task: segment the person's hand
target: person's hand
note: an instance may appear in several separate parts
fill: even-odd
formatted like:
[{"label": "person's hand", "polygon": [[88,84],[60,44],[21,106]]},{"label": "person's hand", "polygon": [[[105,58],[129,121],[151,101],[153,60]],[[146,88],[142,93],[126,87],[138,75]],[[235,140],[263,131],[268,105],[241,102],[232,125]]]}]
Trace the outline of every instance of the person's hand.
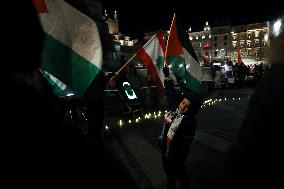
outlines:
[{"label": "person's hand", "polygon": [[162,70],[166,79],[167,78],[169,77],[169,70],[168,66],[164,66],[162,69]]}]

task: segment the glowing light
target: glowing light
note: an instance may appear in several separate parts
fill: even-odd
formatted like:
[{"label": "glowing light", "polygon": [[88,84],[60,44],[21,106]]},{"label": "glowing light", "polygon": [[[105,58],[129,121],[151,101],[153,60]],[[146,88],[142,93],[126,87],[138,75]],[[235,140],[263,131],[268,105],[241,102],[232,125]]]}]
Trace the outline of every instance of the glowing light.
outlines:
[{"label": "glowing light", "polygon": [[119,124],[121,127],[123,123],[122,124],[122,120],[121,121],[120,119]]},{"label": "glowing light", "polygon": [[136,119],[136,122],[138,122],[138,119]]},{"label": "glowing light", "polygon": [[240,97],[239,100],[241,100]]},{"label": "glowing light", "polygon": [[110,128],[106,125],[105,127],[107,131],[109,129]]},{"label": "glowing light", "polygon": [[73,96],[75,94],[71,93],[69,93],[65,96]]},{"label": "glowing light", "polygon": [[267,43],[268,40],[268,36],[269,35],[265,34],[264,39]]},{"label": "glowing light", "polygon": [[131,120],[129,120],[129,123],[131,123]]},{"label": "glowing light", "polygon": [[282,20],[280,19],[279,19],[274,23],[273,28],[273,33],[276,38],[280,33],[281,31]]},{"label": "glowing light", "polygon": [[178,66],[181,68],[184,66],[181,64]]}]

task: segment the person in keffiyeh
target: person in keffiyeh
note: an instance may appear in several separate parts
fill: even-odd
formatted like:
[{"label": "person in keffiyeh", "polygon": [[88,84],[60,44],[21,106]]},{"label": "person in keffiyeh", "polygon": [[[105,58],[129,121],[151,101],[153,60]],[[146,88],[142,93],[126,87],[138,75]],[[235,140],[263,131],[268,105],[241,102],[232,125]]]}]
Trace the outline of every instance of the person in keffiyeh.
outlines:
[{"label": "person in keffiyeh", "polygon": [[169,68],[164,66],[163,71],[166,78],[164,82],[168,104],[171,110],[165,115],[164,120],[164,125],[162,133],[160,137],[160,146],[162,150],[162,157],[163,167],[167,177],[167,182],[168,189],[172,189],[176,188],[176,179],[178,179],[180,183],[182,189],[189,188],[189,178],[186,171],[185,162],[187,158],[188,153],[190,150],[190,146],[194,136],[197,124],[194,117],[200,108],[202,104],[202,97],[189,89],[185,89],[181,92],[175,91],[173,80],[169,76]]}]

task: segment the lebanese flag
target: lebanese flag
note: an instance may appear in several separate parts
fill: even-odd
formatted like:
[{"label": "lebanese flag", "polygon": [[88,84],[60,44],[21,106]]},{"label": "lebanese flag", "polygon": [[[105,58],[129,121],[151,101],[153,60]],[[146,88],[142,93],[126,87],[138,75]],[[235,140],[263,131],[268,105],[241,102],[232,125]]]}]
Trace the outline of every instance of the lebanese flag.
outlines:
[{"label": "lebanese flag", "polygon": [[187,88],[188,88],[197,93],[201,95],[201,82],[203,79],[203,75],[198,59],[192,46],[188,36],[181,26],[177,24],[176,17],[174,14],[168,38],[166,54],[167,60],[169,64],[170,69],[177,75],[182,78],[185,79]]},{"label": "lebanese flag", "polygon": [[163,82],[165,78],[164,77],[164,73],[163,75],[162,69],[166,63],[165,60],[165,43],[162,31],[160,31],[152,37],[143,47],[139,48],[137,53],[138,57],[148,70],[158,90],[163,90],[164,88]]},{"label": "lebanese flag", "polygon": [[78,96],[83,96],[96,77],[98,76],[101,71],[102,63],[102,48],[98,29],[95,21],[90,18],[64,1],[62,0],[33,0],[34,4],[38,11],[41,24],[46,34],[46,38],[42,55],[42,66],[44,70],[51,74],[65,84]]}]

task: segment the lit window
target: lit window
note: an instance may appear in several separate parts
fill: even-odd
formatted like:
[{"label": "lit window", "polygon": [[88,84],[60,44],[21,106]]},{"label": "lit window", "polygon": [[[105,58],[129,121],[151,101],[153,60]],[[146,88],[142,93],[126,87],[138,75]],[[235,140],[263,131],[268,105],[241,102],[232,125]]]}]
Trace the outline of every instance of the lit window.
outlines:
[{"label": "lit window", "polygon": [[251,45],[251,41],[249,40],[247,40],[247,46],[250,47]]},{"label": "lit window", "polygon": [[259,36],[259,31],[255,31],[255,37],[258,38]]},{"label": "lit window", "polygon": [[209,35],[209,40],[211,37],[211,35]]},{"label": "lit window", "polygon": [[237,43],[237,41],[232,41],[232,44],[234,48],[236,47]]},{"label": "lit window", "polygon": [[258,45],[259,43],[259,39],[255,39],[255,44]]},{"label": "lit window", "polygon": [[264,34],[264,40],[267,41],[268,41],[268,34]]},{"label": "lit window", "polygon": [[194,38],[190,37],[188,38],[191,40]]},{"label": "lit window", "polygon": [[251,56],[251,50],[248,50],[248,56]]},{"label": "lit window", "polygon": [[202,38],[203,39],[206,37],[203,35]]},{"label": "lit window", "polygon": [[196,39],[198,39],[198,36],[196,36]]},{"label": "lit window", "polygon": [[251,36],[251,32],[248,32],[247,35],[247,36],[250,40]]}]

